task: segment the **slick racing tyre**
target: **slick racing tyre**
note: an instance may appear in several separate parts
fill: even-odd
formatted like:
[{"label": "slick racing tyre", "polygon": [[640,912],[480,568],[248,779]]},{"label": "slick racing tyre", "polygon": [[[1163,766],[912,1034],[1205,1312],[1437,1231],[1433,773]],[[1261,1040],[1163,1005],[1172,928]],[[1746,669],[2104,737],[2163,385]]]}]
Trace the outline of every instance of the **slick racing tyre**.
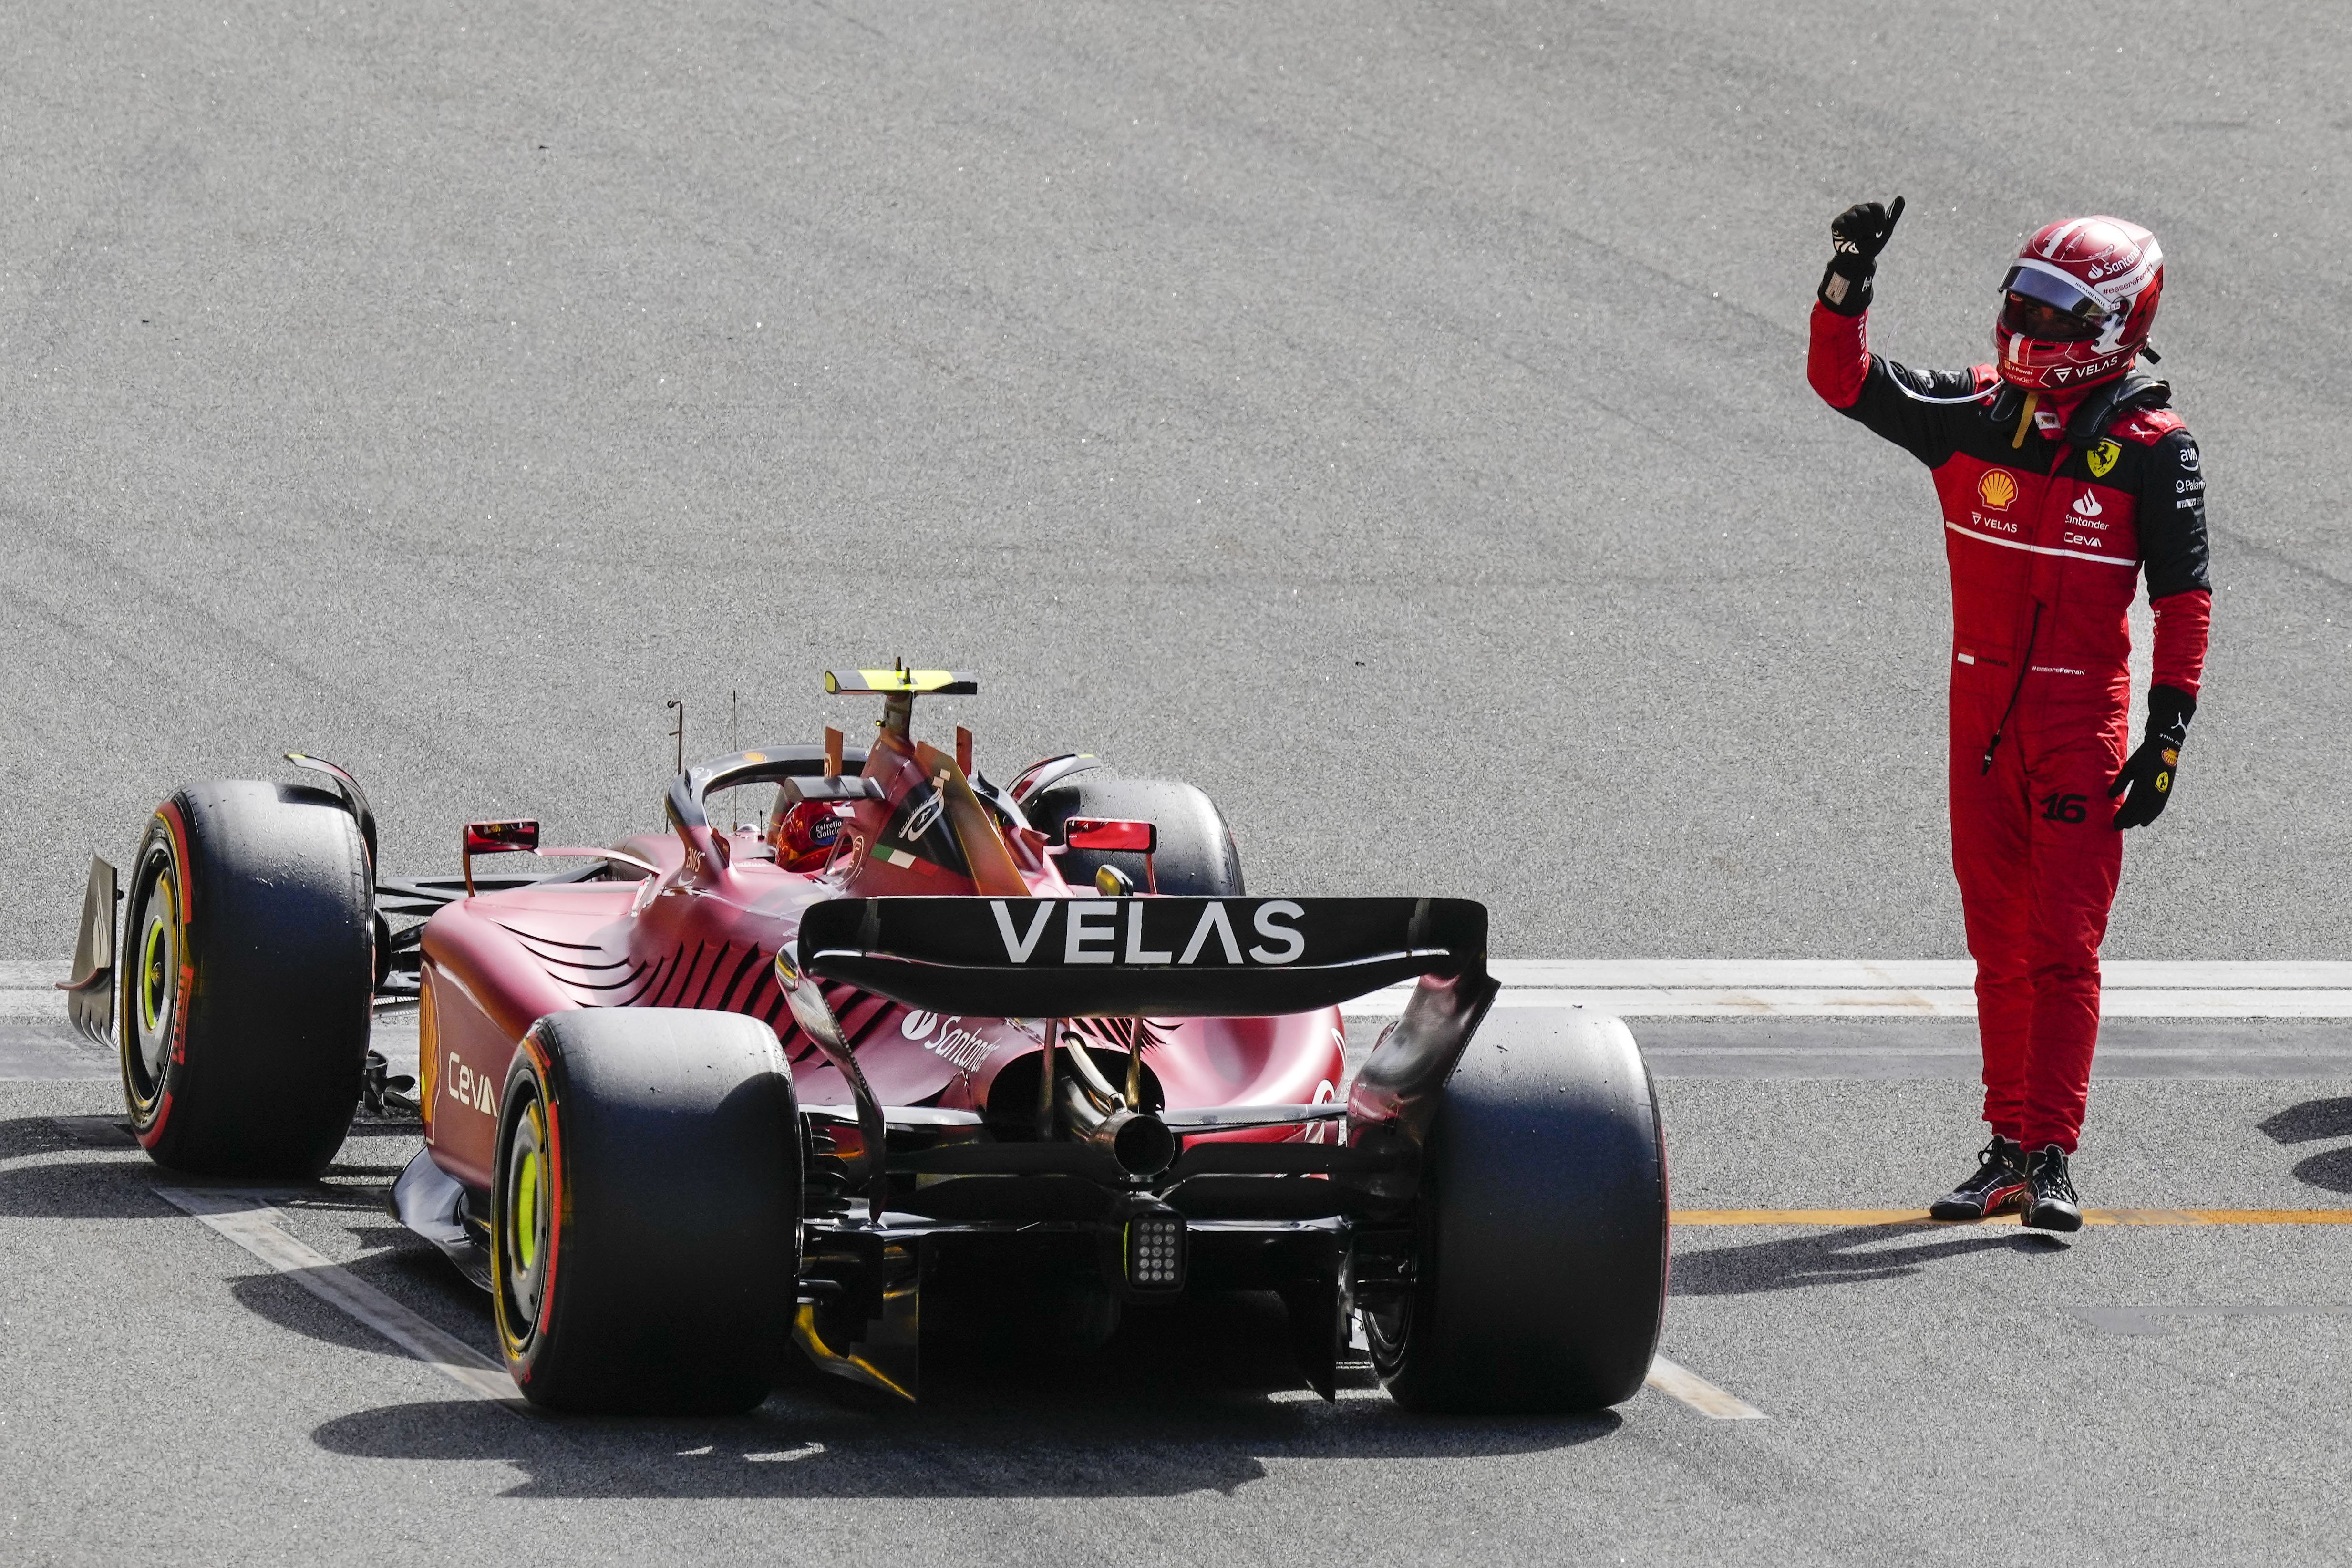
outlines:
[{"label": "slick racing tyre", "polygon": [[[1150,821],[1157,826],[1159,847],[1152,859],[1159,892],[1172,895],[1241,897],[1244,891],[1238,852],[1228,826],[1207,795],[1193,785],[1175,781],[1120,778],[1101,770],[1090,770],[1038,793],[1024,807],[1030,823],[1058,839],[1068,818],[1080,817]],[[1089,885],[1101,866],[1115,866],[1140,891],[1147,886],[1144,857],[1136,853],[1074,850],[1059,857],[1063,877],[1075,888]]]},{"label": "slick racing tyre", "polygon": [[1425,1146],[1412,1283],[1401,1299],[1362,1315],[1376,1372],[1399,1403],[1412,1408],[1474,1413],[1559,1413],[1599,1409],[1626,1400],[1643,1385],[1659,1341],[1667,1284],[1667,1192],[1662,1133],[1649,1073],[1623,1023],[1567,1009],[1492,1012],[1446,1085]]},{"label": "slick racing tyre", "polygon": [[376,933],[366,852],[354,818],[335,795],[308,786],[222,780],[183,788],[155,811],[131,866],[117,984],[121,1076],[131,1122],[141,1142],[159,1163],[194,1173],[241,1178],[309,1179],[325,1169],[341,1145],[361,1096],[376,970]]},{"label": "slick racing tyre", "polygon": [[792,1075],[771,1028],[748,1016],[684,1009],[614,1008],[560,1013],[540,1020],[517,1052],[505,1088],[493,1169],[490,1258],[495,1319],[507,1365],[522,1393],[533,1405],[582,1413],[679,1415],[741,1412],[759,1404],[775,1384],[789,1354],[797,1301],[802,1171],[800,1132]]}]

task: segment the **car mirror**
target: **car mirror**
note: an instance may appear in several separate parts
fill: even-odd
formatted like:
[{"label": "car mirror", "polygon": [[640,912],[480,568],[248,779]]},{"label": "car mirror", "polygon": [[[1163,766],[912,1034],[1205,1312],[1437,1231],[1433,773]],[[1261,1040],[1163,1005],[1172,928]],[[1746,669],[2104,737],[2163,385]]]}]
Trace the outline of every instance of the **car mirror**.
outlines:
[{"label": "car mirror", "polygon": [[476,895],[471,860],[476,854],[506,852],[534,853],[540,843],[540,824],[534,818],[467,823],[464,828],[462,859],[467,897]]},{"label": "car mirror", "polygon": [[1157,829],[1154,824],[1144,821],[1073,817],[1066,823],[1063,849],[1112,852],[1129,852],[1150,855],[1156,852]]}]

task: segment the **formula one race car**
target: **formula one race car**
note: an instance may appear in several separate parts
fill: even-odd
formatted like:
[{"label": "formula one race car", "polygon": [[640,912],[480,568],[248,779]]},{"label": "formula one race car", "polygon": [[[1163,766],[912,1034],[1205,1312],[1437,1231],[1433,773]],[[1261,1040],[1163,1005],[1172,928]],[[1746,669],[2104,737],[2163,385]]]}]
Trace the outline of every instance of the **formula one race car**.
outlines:
[{"label": "formula one race car", "polygon": [[[157,1162],[215,1176],[314,1177],[337,1153],[360,1103],[399,1094],[369,1041],[374,1014],[417,1009],[425,1147],[393,1188],[393,1211],[488,1290],[509,1369],[530,1401],[581,1411],[712,1411],[756,1405],[803,1354],[824,1369],[912,1399],[922,1325],[1003,1313],[1105,1335],[1122,1304],[1225,1289],[1279,1291],[1306,1380],[1328,1396],[1354,1325],[1391,1394],[1412,1407],[1492,1411],[1591,1409],[1629,1398],[1650,1368],[1664,1311],[1668,1224],[1662,1136],[1647,1069],[1622,1023],[1574,1009],[1491,1008],[1485,909],[1449,898],[1249,898],[1223,817],[1191,785],[1117,777],[1088,755],[1052,757],[998,789],[973,769],[969,731],[946,752],[910,735],[917,695],[977,691],[969,676],[902,668],[825,677],[828,692],[880,698],[884,714],[869,751],[824,744],[756,749],[683,771],[667,792],[667,831],[589,850],[541,847],[535,821],[469,824],[458,878],[380,876],[373,814],[358,784],[334,765],[295,754],[326,786],[223,781],[183,788],[151,819],[127,879],[118,966],[116,870],[94,861],[69,1003],[86,1034],[116,1037],[133,1129]],[[1339,1002],[1413,979],[1404,1014],[1348,1077]],[[776,788],[764,828],[715,828],[711,797],[752,784]],[[581,862],[551,876],[478,873],[476,856],[527,851]]]}]

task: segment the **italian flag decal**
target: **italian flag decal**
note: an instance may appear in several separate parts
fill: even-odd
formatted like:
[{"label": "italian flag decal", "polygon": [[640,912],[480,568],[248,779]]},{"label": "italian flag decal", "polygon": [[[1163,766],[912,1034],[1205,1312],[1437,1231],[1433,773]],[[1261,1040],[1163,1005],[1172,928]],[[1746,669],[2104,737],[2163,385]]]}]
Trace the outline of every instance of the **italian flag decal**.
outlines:
[{"label": "italian flag decal", "polygon": [[894,867],[911,869],[926,875],[937,875],[940,868],[903,849],[885,844],[877,846],[873,852],[873,858]]}]

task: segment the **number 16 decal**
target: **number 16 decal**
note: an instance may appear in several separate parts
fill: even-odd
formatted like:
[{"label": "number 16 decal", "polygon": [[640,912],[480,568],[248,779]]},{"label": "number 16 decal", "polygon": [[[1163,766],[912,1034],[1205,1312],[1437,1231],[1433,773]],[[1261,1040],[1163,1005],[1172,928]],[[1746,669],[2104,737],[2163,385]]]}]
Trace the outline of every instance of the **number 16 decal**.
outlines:
[{"label": "number 16 decal", "polygon": [[2042,817],[2046,820],[2073,824],[2083,822],[2086,816],[2086,795],[2080,794],[2053,794],[2043,797]]}]

